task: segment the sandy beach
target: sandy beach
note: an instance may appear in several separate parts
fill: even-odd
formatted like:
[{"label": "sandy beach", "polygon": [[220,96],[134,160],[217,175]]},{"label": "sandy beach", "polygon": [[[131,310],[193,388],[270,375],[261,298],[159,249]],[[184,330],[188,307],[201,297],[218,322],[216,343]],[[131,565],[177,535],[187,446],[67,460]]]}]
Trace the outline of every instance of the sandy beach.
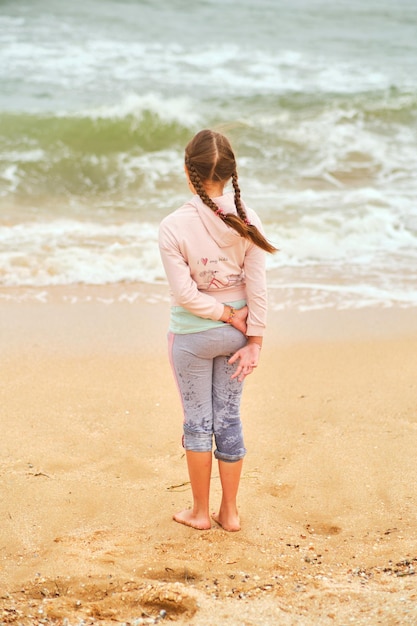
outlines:
[{"label": "sandy beach", "polygon": [[[414,309],[385,308],[350,311],[271,312],[260,367],[246,382],[242,411],[247,449],[239,497],[242,531],[231,534],[214,525],[210,531],[197,531],[172,522],[172,513],[190,503],[191,498],[181,438],[181,408],[165,351],[169,307],[164,296],[125,296],[142,287],[58,288],[17,302],[15,293],[3,289],[0,300],[1,370],[0,624],[57,624],[61,625],[171,623],[198,626],[417,624],[417,460],[417,317]],[[220,490],[216,468],[213,477],[213,511],[219,503]]]}]

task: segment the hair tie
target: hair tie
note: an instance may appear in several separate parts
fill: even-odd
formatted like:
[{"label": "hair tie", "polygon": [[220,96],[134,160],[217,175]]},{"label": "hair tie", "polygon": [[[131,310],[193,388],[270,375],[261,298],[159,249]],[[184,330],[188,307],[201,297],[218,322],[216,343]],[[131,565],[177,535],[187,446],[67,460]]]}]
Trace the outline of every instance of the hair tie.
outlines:
[{"label": "hair tie", "polygon": [[245,217],[243,221],[244,221],[244,222],[247,226],[251,226],[251,223],[247,217]]},{"label": "hair tie", "polygon": [[223,209],[218,208],[215,212],[215,214],[222,218],[223,220],[225,217],[225,215],[223,211],[221,210]]}]

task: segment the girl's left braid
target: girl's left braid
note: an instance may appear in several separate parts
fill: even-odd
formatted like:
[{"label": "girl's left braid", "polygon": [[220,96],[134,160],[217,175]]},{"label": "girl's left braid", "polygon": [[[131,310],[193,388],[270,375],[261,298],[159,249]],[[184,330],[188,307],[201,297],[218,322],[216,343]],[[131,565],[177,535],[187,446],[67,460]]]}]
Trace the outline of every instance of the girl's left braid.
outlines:
[{"label": "girl's left braid", "polygon": [[249,221],[246,214],[241,202],[241,193],[240,188],[238,182],[238,177],[236,169],[232,172],[232,183],[234,190],[234,199],[237,212],[242,221],[249,225]]}]

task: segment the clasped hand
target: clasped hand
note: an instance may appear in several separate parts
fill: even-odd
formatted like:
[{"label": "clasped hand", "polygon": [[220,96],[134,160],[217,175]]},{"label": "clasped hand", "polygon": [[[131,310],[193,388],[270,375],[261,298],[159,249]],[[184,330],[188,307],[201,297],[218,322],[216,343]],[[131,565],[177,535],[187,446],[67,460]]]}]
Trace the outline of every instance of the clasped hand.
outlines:
[{"label": "clasped hand", "polygon": [[[246,376],[252,373],[254,368],[258,365],[260,349],[260,345],[256,343],[248,343],[238,350],[229,360],[229,364],[238,363],[235,373],[231,377],[232,379],[237,378],[239,382],[243,382]],[[232,324],[235,328],[241,331],[246,336],[247,326],[246,322],[248,313],[248,307],[245,306],[240,309],[236,310],[235,316],[233,317]]]}]

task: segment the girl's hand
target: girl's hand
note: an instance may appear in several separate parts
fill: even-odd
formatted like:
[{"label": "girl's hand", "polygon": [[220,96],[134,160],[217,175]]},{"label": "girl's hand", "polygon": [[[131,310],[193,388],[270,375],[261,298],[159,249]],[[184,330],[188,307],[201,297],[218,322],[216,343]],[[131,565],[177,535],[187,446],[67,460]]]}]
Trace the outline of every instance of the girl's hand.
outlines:
[{"label": "girl's hand", "polygon": [[231,377],[231,379],[237,378],[239,382],[243,382],[246,376],[252,373],[253,369],[257,367],[259,359],[261,344],[254,342],[248,342],[244,347],[240,349],[229,359],[228,363],[232,364],[239,361],[236,371]]},{"label": "girl's hand", "polygon": [[245,335],[247,330],[247,326],[246,322],[248,314],[248,306],[243,307],[235,310],[235,314],[232,319],[231,324],[234,327]]}]

